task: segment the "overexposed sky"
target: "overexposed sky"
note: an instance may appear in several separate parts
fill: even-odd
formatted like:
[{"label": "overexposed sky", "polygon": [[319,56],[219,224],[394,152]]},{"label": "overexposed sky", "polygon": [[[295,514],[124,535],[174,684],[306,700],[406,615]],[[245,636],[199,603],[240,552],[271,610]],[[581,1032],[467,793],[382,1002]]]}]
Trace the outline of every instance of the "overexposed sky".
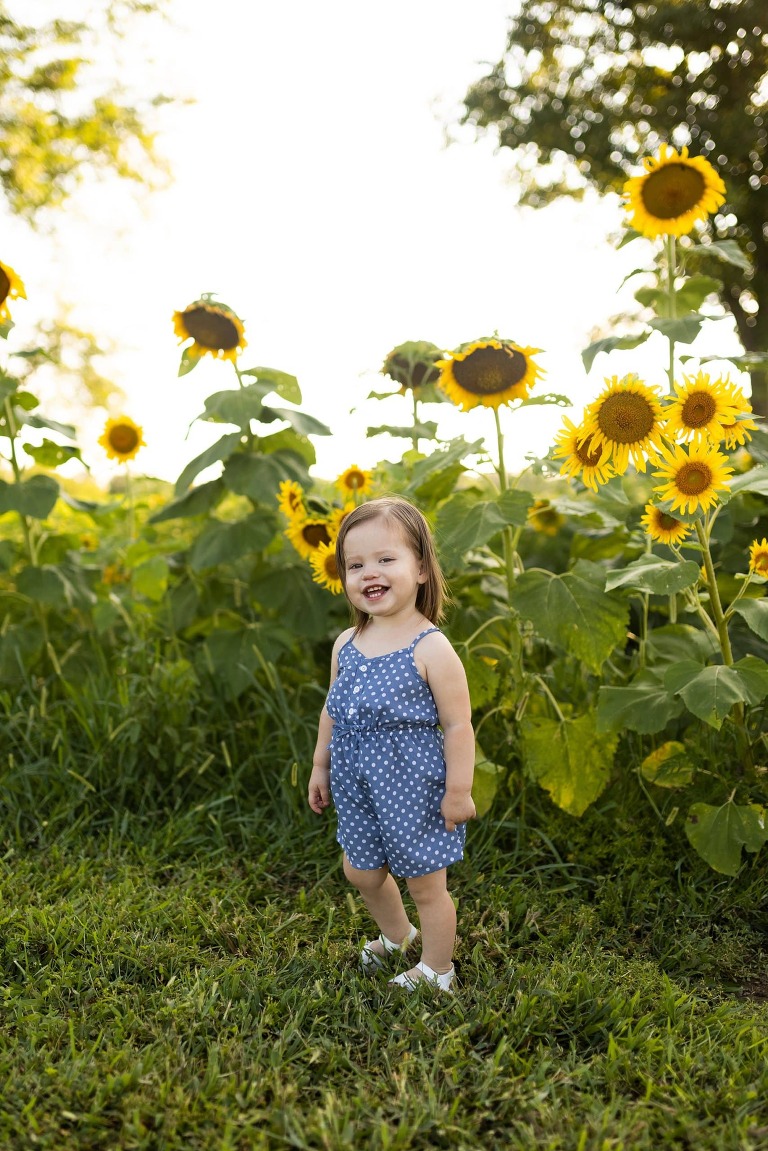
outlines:
[{"label": "overexposed sky", "polygon": [[[25,280],[29,302],[13,308],[18,327],[51,313],[57,297],[75,305],[71,318],[117,348],[105,367],[128,395],[123,411],[143,426],[147,446],[135,460],[135,471],[173,480],[187,462],[222,433],[220,426],[197,423],[184,439],[207,394],[235,384],[231,366],[206,359],[190,376],[176,378],[180,351],[170,317],[204,292],[214,292],[243,318],[248,345],[240,366],[271,366],[297,375],[303,394],[302,409],[330,424],[333,438],[316,438],[316,474],[332,478],[353,462],[368,467],[405,449],[406,441],[364,437],[367,425],[408,422],[406,400],[365,401],[369,391],[390,386],[377,371],[390,348],[406,340],[429,340],[447,349],[492,332],[544,350],[537,358],[548,374],[536,390],[566,393],[574,402],[575,418],[601,387],[603,376],[638,368],[649,383],[664,383],[665,348],[643,359],[600,357],[588,381],[579,356],[593,328],[619,309],[618,286],[643,252],[617,251],[607,236],[619,228],[623,213],[616,202],[557,203],[540,212],[518,209],[508,158],[464,132],[459,143],[446,147],[444,123],[455,118],[465,89],[503,49],[509,0],[392,0],[385,6],[348,1],[172,0],[173,28],[149,23],[114,66],[134,83],[194,101],[165,112],[159,145],[173,168],[173,185],[152,195],[116,183],[86,188],[57,219],[55,238],[34,235],[18,222],[4,220],[2,256]],[[527,452],[545,452],[561,423],[561,410],[535,408],[504,419],[510,468],[520,467]],[[492,414],[482,409],[465,414],[443,405],[424,411],[447,435],[493,436]],[[96,443],[104,418],[84,415],[79,423],[83,453],[99,478],[112,473]],[[45,0],[58,13],[70,0]]]}]

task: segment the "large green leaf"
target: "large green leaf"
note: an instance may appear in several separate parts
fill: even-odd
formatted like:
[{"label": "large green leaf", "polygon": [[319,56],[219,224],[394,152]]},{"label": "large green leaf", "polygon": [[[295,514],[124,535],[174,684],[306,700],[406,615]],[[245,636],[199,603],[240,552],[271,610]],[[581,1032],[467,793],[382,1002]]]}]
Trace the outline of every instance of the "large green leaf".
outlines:
[{"label": "large green leaf", "polygon": [[703,665],[716,658],[720,651],[718,643],[709,631],[686,624],[677,623],[655,628],[650,631],[647,642],[646,654],[650,664],[661,665],[678,662],[684,660],[696,659]]},{"label": "large green leaf", "polygon": [[524,765],[526,772],[544,788],[559,807],[570,814],[579,817],[599,796],[609,782],[618,736],[597,733],[595,712],[589,712],[574,719],[562,721],[525,716],[521,722],[524,751]]},{"label": "large green leaf", "polygon": [[259,385],[269,385],[269,390],[273,391],[289,403],[300,404],[302,399],[300,386],[296,377],[283,371],[264,367],[256,367],[250,369],[240,370],[240,376],[251,376],[258,380]]},{"label": "large green leaf", "polygon": [[477,816],[481,817],[486,814],[491,807],[500,783],[502,782],[505,775],[505,768],[488,760],[479,745],[476,744],[474,776],[472,786],[472,797],[476,807]]},{"label": "large green leaf", "polygon": [[17,587],[20,592],[33,600],[53,607],[64,608],[72,605],[74,598],[74,589],[58,568],[51,565],[39,566],[28,566],[19,573],[17,580]]},{"label": "large green leaf", "polygon": [[588,374],[597,355],[603,352],[608,353],[616,349],[630,350],[637,347],[648,339],[649,333],[645,332],[638,335],[605,337],[592,343],[582,351],[581,355],[585,370]]},{"label": "large green leaf", "polygon": [[198,660],[198,669],[212,675],[218,687],[223,689],[228,696],[235,698],[252,685],[254,673],[262,666],[262,661],[274,662],[286,649],[286,644],[279,629],[266,625],[249,625],[233,630],[221,630],[212,632],[204,641],[202,652]]},{"label": "large green leaf", "polygon": [[685,826],[686,837],[699,855],[717,872],[735,877],[741,867],[742,848],[752,853],[757,852],[768,840],[768,829],[765,809],[758,805],[738,805],[729,799],[721,808],[702,803],[695,803],[689,810]]},{"label": "large green leaf", "polygon": [[179,498],[172,501],[158,512],[150,517],[149,522],[156,523],[177,518],[183,518],[207,514],[221,499],[227,490],[221,477],[192,489]]},{"label": "large green leaf", "polygon": [[696,245],[686,250],[686,258],[688,262],[704,260],[710,257],[737,267],[746,272],[751,271],[752,265],[750,258],[741,248],[736,240],[723,240],[705,244]]},{"label": "large green leaf", "polygon": [[277,520],[273,515],[259,512],[237,522],[229,523],[214,521],[208,525],[194,543],[190,553],[190,564],[193,570],[198,571],[225,563],[231,563],[248,554],[261,551],[271,542],[278,529]]},{"label": "large green leaf", "polygon": [[640,764],[640,772],[645,779],[659,787],[674,789],[686,787],[691,783],[695,775],[695,770],[687,755],[685,745],[677,741],[668,741],[649,754]]},{"label": "large green leaf", "polygon": [[671,595],[696,584],[700,576],[700,565],[691,560],[683,561],[669,561],[650,554],[644,554],[629,564],[625,569],[609,571],[604,585],[608,591],[620,588],[628,588],[642,592],[661,595]]},{"label": "large green leaf", "polygon": [[69,439],[76,439],[76,430],[73,426],[64,424],[38,415],[25,415],[19,417],[19,422],[31,427],[38,429],[46,429],[64,436]]},{"label": "large green leaf", "polygon": [[[679,694],[689,711],[708,724],[718,729],[735,704],[752,702],[754,688],[735,666],[715,665],[702,668],[700,664],[692,660],[685,660],[668,668],[663,681],[670,692]],[[768,674],[766,689],[768,693]]]},{"label": "large green leaf", "polygon": [[383,425],[366,428],[366,436],[371,437],[381,434],[388,434],[394,437],[409,439],[427,439],[432,440],[436,439],[438,424],[432,421],[420,421],[410,426],[399,426]]},{"label": "large green leaf", "polygon": [[620,731],[626,728],[644,734],[652,734],[662,731],[671,720],[680,714],[683,709],[681,703],[670,691],[659,676],[647,670],[639,673],[628,687],[601,686],[599,690],[597,716],[597,727],[599,731]]},{"label": "large green leaf", "polygon": [[693,314],[674,319],[657,318],[650,321],[650,327],[659,332],[666,338],[679,343],[690,344],[697,338],[705,318],[697,314]]},{"label": "large green leaf", "polygon": [[743,618],[751,630],[768,642],[768,598],[761,599],[744,599],[733,605],[732,610]]},{"label": "large green leaf", "polygon": [[320,588],[311,578],[311,571],[307,563],[300,566],[284,564],[277,569],[272,569],[253,582],[253,590],[256,600],[267,608],[277,611],[285,628],[303,637],[305,641],[324,638],[329,628],[329,613],[333,599],[330,593]]},{"label": "large green leaf", "polygon": [[439,510],[436,523],[436,534],[442,551],[458,557],[474,548],[481,546],[509,525],[523,526],[527,521],[527,510],[535,501],[531,493],[511,490],[492,500],[478,500],[472,493],[460,492],[449,499]]},{"label": "large green leaf", "polygon": [[[316,450],[311,441],[291,427],[287,427],[267,436],[260,436],[258,440],[258,450],[264,454],[273,454],[279,452],[289,452],[303,460],[307,468],[311,467],[316,461]],[[306,485],[307,477],[301,482]]]},{"label": "large green leaf", "polygon": [[242,495],[271,508],[275,506],[280,483],[285,480],[294,480],[302,484],[306,475],[306,470],[303,460],[293,452],[285,451],[278,451],[268,455],[243,453],[236,453],[227,460],[222,479],[227,488],[235,494]]},{"label": "large green leaf", "polygon": [[405,494],[417,500],[430,500],[444,498],[452,491],[456,480],[461,473],[466,470],[463,460],[469,456],[481,453],[484,449],[484,442],[480,440],[469,443],[459,436],[444,447],[438,449],[414,465],[410,481]]},{"label": "large green leaf", "polygon": [[605,573],[603,567],[580,559],[572,571],[559,576],[543,571],[524,572],[518,579],[512,592],[511,607],[524,619],[530,622],[539,636],[549,642],[563,647],[597,673],[614,648],[625,643],[629,606],[624,596],[604,591]]},{"label": "large green leaf", "polygon": [[263,397],[274,389],[270,385],[257,382],[235,390],[231,389],[214,393],[205,399],[205,409],[199,418],[204,420],[234,424],[246,432],[250,431],[251,420],[261,420],[263,408]]},{"label": "large green leaf", "polygon": [[161,556],[155,556],[138,565],[133,571],[131,585],[133,589],[155,603],[161,601],[167,589],[169,577],[169,566],[167,560]]},{"label": "large green leaf", "polygon": [[718,494],[721,502],[727,503],[734,495],[745,492],[753,492],[768,496],[768,466],[761,465],[735,477],[729,482],[728,489]]},{"label": "large green leaf", "polygon": [[768,665],[766,661],[754,655],[747,655],[733,664],[733,670],[736,671],[746,695],[746,702],[752,706],[758,706],[768,694]]},{"label": "large green leaf", "polygon": [[709,295],[717,294],[723,285],[722,280],[706,275],[700,274],[689,277],[674,294],[675,296],[676,313],[681,316],[687,312],[697,312]]},{"label": "large green leaf", "polygon": [[42,475],[35,475],[26,480],[16,483],[9,483],[0,479],[0,514],[12,511],[36,519],[45,520],[54,507],[60,492],[59,484],[54,478]]},{"label": "large green leaf", "polygon": [[176,482],[175,489],[176,496],[182,495],[189,487],[193,479],[204,470],[215,463],[227,459],[238,447],[242,438],[242,432],[235,432],[226,434],[186,465]]},{"label": "large green leaf", "polygon": [[42,445],[23,444],[23,448],[26,454],[32,458],[39,467],[54,468],[74,458],[82,461],[81,450],[75,447],[66,446],[44,438]]},{"label": "large green leaf", "polygon": [[331,435],[331,431],[327,426],[312,416],[299,410],[280,408],[272,406],[263,406],[261,420],[268,423],[275,418],[285,420],[297,431],[303,435]]}]

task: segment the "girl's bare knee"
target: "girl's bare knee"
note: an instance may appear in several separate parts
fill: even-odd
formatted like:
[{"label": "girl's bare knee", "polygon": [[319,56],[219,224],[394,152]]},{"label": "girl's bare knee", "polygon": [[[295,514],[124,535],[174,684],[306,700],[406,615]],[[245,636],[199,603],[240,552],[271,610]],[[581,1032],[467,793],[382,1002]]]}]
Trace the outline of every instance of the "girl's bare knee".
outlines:
[{"label": "girl's bare knee", "polygon": [[426,875],[408,878],[406,882],[411,896],[416,904],[442,899],[447,891],[447,880],[446,869],[431,873]]},{"label": "girl's bare knee", "polygon": [[375,891],[383,884],[389,874],[389,869],[385,866],[381,868],[370,870],[363,870],[353,867],[345,853],[343,860],[343,868],[346,879],[361,892]]}]

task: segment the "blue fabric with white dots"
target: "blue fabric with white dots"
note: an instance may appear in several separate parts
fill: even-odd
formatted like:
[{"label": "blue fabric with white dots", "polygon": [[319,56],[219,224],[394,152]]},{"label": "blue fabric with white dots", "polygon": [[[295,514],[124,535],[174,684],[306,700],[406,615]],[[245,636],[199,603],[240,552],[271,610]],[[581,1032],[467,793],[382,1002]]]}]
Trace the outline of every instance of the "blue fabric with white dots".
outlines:
[{"label": "blue fabric with white dots", "polygon": [[331,791],[338,818],[337,838],[354,868],[368,870],[388,865],[393,875],[415,877],[437,871],[462,858],[467,827],[462,823],[451,833],[447,832],[439,807],[445,792],[445,761],[436,705],[430,687],[419,673],[414,658],[415,647],[424,636],[440,629],[432,627],[419,634],[409,646],[378,657],[365,657],[350,638],[339,653],[338,675],[328,694],[326,708],[334,723],[331,742]]}]

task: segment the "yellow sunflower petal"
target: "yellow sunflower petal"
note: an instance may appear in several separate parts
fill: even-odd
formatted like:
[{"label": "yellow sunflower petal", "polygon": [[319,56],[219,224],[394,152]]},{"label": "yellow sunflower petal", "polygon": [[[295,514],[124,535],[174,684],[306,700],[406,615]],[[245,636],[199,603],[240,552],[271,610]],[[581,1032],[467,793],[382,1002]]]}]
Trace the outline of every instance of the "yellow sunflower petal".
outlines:
[{"label": "yellow sunflower petal", "polygon": [[679,543],[690,534],[690,526],[678,520],[649,501],[645,507],[645,513],[641,518],[641,522],[644,526],[647,533],[652,539],[667,545]]},{"label": "yellow sunflower petal", "polygon": [[670,509],[692,514],[707,510],[718,501],[718,493],[726,490],[734,470],[728,465],[727,457],[710,444],[693,444],[688,447],[677,445],[661,449],[658,469],[652,475],[663,482],[653,488],[661,501],[670,502]]},{"label": "yellow sunflower petal", "polygon": [[226,305],[204,296],[181,311],[175,312],[173,318],[175,333],[181,342],[192,339],[193,343],[186,349],[188,354],[198,358],[207,354],[215,358],[236,360],[238,354],[247,346],[244,334],[244,325],[238,316]]},{"label": "yellow sunflower petal", "polygon": [[26,294],[24,284],[15,272],[10,266],[0,262],[0,323],[8,323],[11,318],[7,300],[18,298],[26,299]]},{"label": "yellow sunflower petal", "polygon": [[343,590],[342,582],[339,576],[335,555],[335,549],[333,545],[323,543],[316,548],[309,558],[310,563],[313,570],[313,580],[336,595],[341,594]]},{"label": "yellow sunflower petal", "polygon": [[644,472],[648,460],[655,461],[657,451],[662,441],[662,409],[657,391],[642,383],[635,375],[630,374],[622,378],[615,376],[606,379],[607,388],[585,410],[582,426],[585,440],[590,439],[594,450],[606,445],[610,451],[611,462],[617,474],[623,474],[631,462],[637,470]]},{"label": "yellow sunflower petal", "polygon": [[753,573],[768,578],[768,539],[764,538],[760,541],[754,540],[750,547],[750,553],[749,570]]},{"label": "yellow sunflower petal", "polygon": [[596,448],[592,438],[585,435],[583,426],[577,428],[568,417],[563,417],[564,426],[556,437],[556,446],[552,454],[554,459],[564,459],[559,472],[572,478],[577,477],[594,492],[616,474],[610,462],[611,448],[604,444]]},{"label": "yellow sunflower petal", "polygon": [[329,545],[332,541],[327,519],[308,517],[297,518],[292,521],[284,533],[298,552],[304,558],[308,560],[321,545]]},{"label": "yellow sunflower petal", "polygon": [[336,485],[343,493],[358,496],[364,495],[370,492],[372,488],[372,472],[362,469],[356,465],[352,465],[343,472],[336,480]]},{"label": "yellow sunflower petal", "polygon": [[698,442],[708,439],[719,441],[725,437],[724,428],[732,426],[737,421],[738,411],[722,378],[712,380],[705,372],[698,372],[696,376],[686,376],[682,384],[675,382],[674,387],[675,395],[667,399],[664,411],[664,432],[671,439]]},{"label": "yellow sunflower petal", "polygon": [[438,360],[435,365],[440,369],[439,385],[452,402],[466,412],[479,405],[496,408],[518,399],[525,399],[543,370],[531,357],[542,349],[521,346],[509,340],[487,339],[473,342],[465,349],[454,352],[450,358]]},{"label": "yellow sunflower petal", "polygon": [[280,482],[278,496],[279,510],[290,520],[304,517],[306,513],[304,505],[304,491],[296,481],[286,480]]},{"label": "yellow sunflower petal", "polygon": [[711,164],[703,157],[690,157],[686,146],[679,151],[662,143],[658,157],[646,157],[643,161],[645,173],[627,180],[624,185],[625,207],[631,215],[630,224],[637,231],[650,238],[662,235],[684,235],[690,232],[697,221],[703,221],[725,202],[725,185]]}]

